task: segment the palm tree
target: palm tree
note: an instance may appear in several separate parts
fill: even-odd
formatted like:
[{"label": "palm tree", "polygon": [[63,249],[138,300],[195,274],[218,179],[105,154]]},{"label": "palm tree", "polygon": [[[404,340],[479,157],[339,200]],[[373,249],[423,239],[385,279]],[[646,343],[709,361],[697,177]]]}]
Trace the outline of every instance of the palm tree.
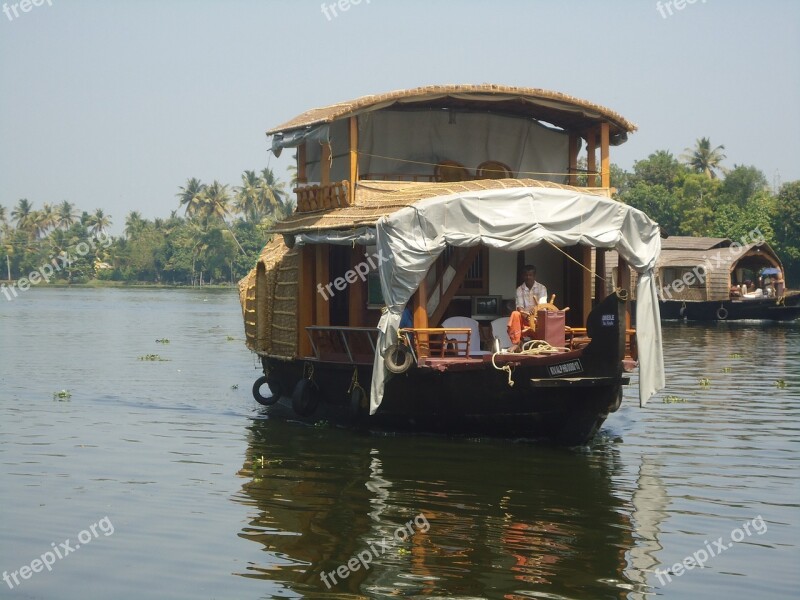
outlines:
[{"label": "palm tree", "polygon": [[261,171],[261,176],[263,185],[264,199],[264,206],[267,210],[271,205],[272,209],[284,206],[284,202],[287,195],[284,182],[279,182],[270,168],[266,168]]},{"label": "palm tree", "polygon": [[3,225],[7,223],[7,218],[6,209],[4,206],[0,205],[0,225]]},{"label": "palm tree", "polygon": [[199,215],[205,220],[215,218],[223,221],[229,210],[230,196],[227,185],[220,184],[216,179],[212,183],[205,187],[202,197],[202,207]]},{"label": "palm tree", "polygon": [[30,229],[32,224],[33,208],[32,204],[26,199],[20,199],[11,213],[11,217],[15,222],[17,228],[23,230]]},{"label": "palm tree", "polygon": [[40,211],[37,211],[36,225],[35,229],[38,236],[44,237],[50,230],[55,227],[58,221],[58,216],[53,206],[49,203],[45,203]]},{"label": "palm tree", "polygon": [[105,233],[106,230],[112,223],[110,215],[105,215],[103,209],[97,208],[94,214],[89,217],[88,223],[91,233],[96,235],[101,233]]},{"label": "palm tree", "polygon": [[67,229],[73,225],[78,219],[78,215],[74,205],[66,200],[65,200],[58,206],[57,213],[57,227],[63,229]]},{"label": "palm tree", "polygon": [[704,137],[697,140],[694,149],[686,148],[685,154],[681,155],[681,159],[689,166],[699,173],[704,173],[711,179],[717,178],[716,169],[724,173],[728,170],[721,166],[721,162],[727,157],[723,154],[724,146],[720,145],[712,149],[710,139]]},{"label": "palm tree", "polygon": [[180,205],[185,207],[185,213],[187,217],[193,217],[199,213],[203,204],[203,194],[206,186],[200,182],[198,178],[192,178],[187,181],[186,187],[179,187],[180,191],[177,195],[180,199]]},{"label": "palm tree", "polygon": [[263,183],[260,177],[253,170],[245,170],[241,177],[242,179],[242,186],[236,188],[235,210],[244,215],[247,221],[259,221],[263,213],[262,210]]},{"label": "palm tree", "polygon": [[130,211],[126,218],[125,225],[125,230],[124,230],[126,237],[130,238],[141,232],[146,225],[146,222],[138,211]]}]

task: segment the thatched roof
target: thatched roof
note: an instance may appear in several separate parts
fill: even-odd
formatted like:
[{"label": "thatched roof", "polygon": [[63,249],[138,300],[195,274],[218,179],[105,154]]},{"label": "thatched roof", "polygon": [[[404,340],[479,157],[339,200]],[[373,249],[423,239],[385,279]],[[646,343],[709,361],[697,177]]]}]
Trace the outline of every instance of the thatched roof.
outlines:
[{"label": "thatched roof", "polygon": [[629,132],[635,131],[638,127],[617,113],[597,104],[561,93],[541,89],[487,84],[475,85],[436,85],[361,97],[357,99],[307,111],[281,125],[267,131],[267,136],[329,122],[394,105],[435,108],[486,110],[536,118],[568,130],[579,130],[603,122],[609,122],[612,143],[621,143]]},{"label": "thatched roof", "polygon": [[679,236],[671,236],[662,240],[662,250],[698,250],[702,251],[709,250],[714,248],[731,246],[732,240],[725,238],[703,237]]},{"label": "thatched roof", "polygon": [[274,225],[269,231],[276,233],[288,234],[335,229],[351,229],[363,226],[373,225],[382,217],[426,198],[489,189],[528,187],[541,187],[571,190],[581,193],[592,193],[592,188],[581,188],[544,181],[528,179],[488,179],[462,182],[433,183],[365,181],[359,182],[356,187],[354,204],[347,207],[323,211],[295,213]]}]

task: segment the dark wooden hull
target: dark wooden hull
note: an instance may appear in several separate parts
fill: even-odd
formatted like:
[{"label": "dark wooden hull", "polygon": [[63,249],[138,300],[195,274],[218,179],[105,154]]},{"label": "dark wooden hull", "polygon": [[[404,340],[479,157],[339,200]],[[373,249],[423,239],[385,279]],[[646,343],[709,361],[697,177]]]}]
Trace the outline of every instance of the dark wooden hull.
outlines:
[{"label": "dark wooden hull", "polygon": [[685,302],[674,300],[660,302],[661,318],[665,320],[676,320],[683,319],[692,321],[755,320],[788,321],[800,318],[800,293],[795,292],[786,295],[783,303],[778,305],[774,298],[697,302]]},{"label": "dark wooden hull", "polygon": [[[283,391],[279,401],[268,408],[269,415],[312,423],[325,422],[368,430],[535,439],[541,439],[564,445],[581,445],[589,441],[610,413],[619,406],[625,379],[622,364],[625,346],[624,317],[625,303],[613,295],[590,315],[589,327],[603,315],[613,314],[623,328],[596,325],[591,344],[582,350],[536,358],[521,358],[517,355],[498,355],[497,363],[510,362],[514,386],[509,386],[507,372],[495,369],[488,358],[460,363],[456,360],[418,366],[387,380],[383,402],[373,416],[352,392],[353,375],[356,370],[358,383],[368,394],[373,366],[322,362],[310,359],[281,360],[264,357],[264,368]],[[297,410],[297,386],[310,372],[309,364],[313,366],[314,409],[309,415]]]}]

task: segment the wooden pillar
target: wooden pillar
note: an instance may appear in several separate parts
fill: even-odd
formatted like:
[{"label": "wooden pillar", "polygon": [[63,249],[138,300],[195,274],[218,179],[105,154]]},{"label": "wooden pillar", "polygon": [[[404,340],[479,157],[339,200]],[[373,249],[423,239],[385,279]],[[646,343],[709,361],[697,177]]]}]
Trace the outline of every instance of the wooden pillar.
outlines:
[{"label": "wooden pillar", "polygon": [[[315,271],[314,275],[317,283],[321,284],[323,288],[330,282],[329,253],[329,246],[324,244],[314,244]],[[324,326],[330,325],[330,307],[329,298],[325,299],[317,292],[315,283],[315,325]]]},{"label": "wooden pillar", "polygon": [[[366,303],[366,282],[359,277],[349,288],[349,325],[353,327],[363,326],[364,322],[364,315]],[[351,268],[355,269],[356,265],[364,261],[363,246],[357,245],[351,250]]]},{"label": "wooden pillar", "polygon": [[300,266],[298,292],[298,356],[312,356],[312,347],[305,328],[312,325],[314,320],[314,310],[315,299],[318,294],[316,289],[314,273],[315,261],[315,251],[313,246],[305,245],[300,252]]},{"label": "wooden pillar", "polygon": [[604,188],[611,188],[610,175],[610,159],[609,148],[610,144],[609,125],[607,122],[602,122],[600,129],[600,136],[601,172],[601,186]]},{"label": "wooden pillar", "polygon": [[587,323],[589,314],[592,308],[591,287],[592,283],[591,264],[591,247],[580,245],[579,252],[581,263],[585,268],[581,269],[582,297],[582,327]]},{"label": "wooden pillar", "polygon": [[[628,263],[619,255],[617,270],[617,287],[623,289],[627,290],[630,298],[632,297],[630,269]],[[630,303],[627,303],[626,308],[626,329],[630,328],[631,321],[630,314]]]},{"label": "wooden pillar", "polygon": [[595,297],[598,302],[602,301],[607,295],[606,280],[605,282],[606,272],[606,250],[602,248],[597,248],[595,254],[595,273],[603,278],[601,279],[595,276]]},{"label": "wooden pillar", "polygon": [[306,170],[307,156],[307,147],[305,141],[298,146],[297,155],[296,174],[297,172],[297,184],[302,185],[307,183],[307,174]]},{"label": "wooden pillar", "polygon": [[413,297],[414,304],[413,306],[414,328],[428,328],[428,323],[427,304],[428,300],[427,281],[427,276],[422,279],[422,280],[417,291]]},{"label": "wooden pillar", "polygon": [[597,187],[597,179],[594,173],[596,170],[596,130],[593,128],[588,130],[586,135],[587,143],[587,187]]},{"label": "wooden pillar", "polygon": [[349,117],[349,144],[350,166],[349,182],[350,184],[350,194],[349,203],[353,205],[355,198],[355,187],[358,180],[358,130],[357,117]]},{"label": "wooden pillar", "polygon": [[569,169],[568,184],[573,186],[577,185],[577,170],[579,146],[579,136],[572,132],[569,136],[569,147],[568,151],[569,155],[569,163],[568,161]]},{"label": "wooden pillar", "polygon": [[321,162],[321,177],[320,181],[321,185],[330,185],[331,153],[331,143],[322,143]]}]

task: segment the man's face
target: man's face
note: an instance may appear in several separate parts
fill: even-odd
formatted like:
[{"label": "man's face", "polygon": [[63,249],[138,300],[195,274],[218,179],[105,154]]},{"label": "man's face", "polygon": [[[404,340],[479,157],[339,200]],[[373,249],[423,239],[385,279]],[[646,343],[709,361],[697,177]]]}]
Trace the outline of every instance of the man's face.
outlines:
[{"label": "man's face", "polygon": [[535,281],[535,271],[530,270],[525,272],[525,278],[524,280],[527,287],[530,288],[532,287]]}]

